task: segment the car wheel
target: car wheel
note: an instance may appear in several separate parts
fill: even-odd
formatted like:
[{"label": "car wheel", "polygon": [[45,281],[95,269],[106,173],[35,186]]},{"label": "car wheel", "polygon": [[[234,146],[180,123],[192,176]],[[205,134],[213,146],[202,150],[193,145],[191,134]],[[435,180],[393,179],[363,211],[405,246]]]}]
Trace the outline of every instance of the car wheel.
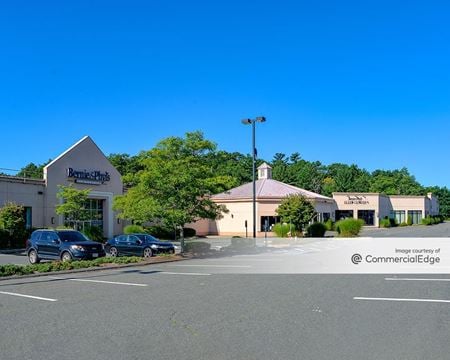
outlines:
[{"label": "car wheel", "polygon": [[28,254],[29,262],[32,264],[38,264],[40,262],[40,258],[39,258],[37,253],[36,250],[32,249]]},{"label": "car wheel", "polygon": [[61,260],[64,262],[71,261],[72,259],[72,257],[70,253],[66,251],[61,255]]},{"label": "car wheel", "polygon": [[116,247],[111,247],[109,251],[110,256],[113,257],[117,257],[118,255],[118,251]]},{"label": "car wheel", "polygon": [[145,258],[149,258],[153,256],[153,254],[152,249],[147,247],[147,248],[144,249],[143,254]]}]

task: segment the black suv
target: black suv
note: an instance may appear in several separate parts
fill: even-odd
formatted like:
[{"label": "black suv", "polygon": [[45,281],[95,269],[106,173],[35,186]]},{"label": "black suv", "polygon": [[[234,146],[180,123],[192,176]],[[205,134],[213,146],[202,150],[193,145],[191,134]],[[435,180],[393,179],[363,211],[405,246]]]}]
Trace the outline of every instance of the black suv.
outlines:
[{"label": "black suv", "polygon": [[37,230],[32,233],[31,237],[27,242],[26,252],[31,264],[39,263],[41,259],[69,261],[74,259],[81,260],[87,260],[105,256],[106,255],[102,244],[89,240],[85,235],[80,232],[72,230],[46,230]]}]

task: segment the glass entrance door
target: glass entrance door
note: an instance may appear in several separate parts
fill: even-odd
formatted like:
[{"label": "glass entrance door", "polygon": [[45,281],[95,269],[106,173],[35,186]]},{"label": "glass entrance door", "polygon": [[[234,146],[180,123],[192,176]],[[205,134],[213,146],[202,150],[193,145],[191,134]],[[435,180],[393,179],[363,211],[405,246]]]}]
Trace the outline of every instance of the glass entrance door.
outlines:
[{"label": "glass entrance door", "polygon": [[364,221],[367,226],[374,226],[375,224],[375,210],[358,210],[358,219],[360,219]]}]

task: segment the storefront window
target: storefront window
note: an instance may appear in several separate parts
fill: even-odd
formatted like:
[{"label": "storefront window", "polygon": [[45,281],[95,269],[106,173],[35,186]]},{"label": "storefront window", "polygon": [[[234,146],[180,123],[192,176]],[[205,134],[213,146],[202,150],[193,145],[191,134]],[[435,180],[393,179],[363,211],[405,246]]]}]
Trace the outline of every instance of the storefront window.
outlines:
[{"label": "storefront window", "polygon": [[395,220],[397,224],[399,224],[406,223],[407,219],[406,218],[406,211],[402,210],[398,211],[391,211],[390,218]]},{"label": "storefront window", "polygon": [[420,210],[409,210],[408,213],[408,218],[411,218],[413,224],[421,224],[422,220],[422,211]]},{"label": "storefront window", "polygon": [[354,213],[353,210],[336,210],[335,215],[335,217],[336,221],[337,221],[348,218],[352,218],[354,217]]},{"label": "storefront window", "polygon": [[375,214],[375,210],[358,210],[358,219],[360,219],[364,221],[367,226],[374,226],[375,222],[374,223]]},{"label": "storefront window", "polygon": [[78,221],[66,220],[64,225],[75,228],[79,230],[83,230],[87,226],[97,227],[103,230],[103,215],[104,217],[103,211],[104,199],[88,199],[85,205],[85,210],[87,214],[87,220],[82,221]]},{"label": "storefront window", "polygon": [[261,216],[260,221],[261,226],[261,230],[259,231],[263,232],[266,231],[271,232],[273,227],[275,224],[281,222],[280,217],[276,216]]},{"label": "storefront window", "polygon": [[24,216],[26,229],[31,229],[32,227],[32,208],[30,207],[24,207]]}]

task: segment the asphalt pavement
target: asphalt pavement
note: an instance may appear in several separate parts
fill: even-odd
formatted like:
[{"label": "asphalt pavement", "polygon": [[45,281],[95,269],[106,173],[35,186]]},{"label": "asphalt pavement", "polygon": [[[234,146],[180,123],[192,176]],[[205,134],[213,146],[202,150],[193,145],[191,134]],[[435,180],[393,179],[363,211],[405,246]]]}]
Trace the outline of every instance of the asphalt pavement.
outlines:
[{"label": "asphalt pavement", "polygon": [[450,351],[448,336],[450,329],[450,275],[406,276],[372,275],[307,275],[261,274],[267,268],[288,258],[302,260],[306,255],[293,251],[281,250],[273,253],[245,254],[215,259],[197,259],[180,262],[68,275],[53,275],[37,278],[0,281],[0,321],[3,331],[0,341],[1,360],[46,359],[107,360],[138,359],[344,359],[408,359],[448,359]]}]

